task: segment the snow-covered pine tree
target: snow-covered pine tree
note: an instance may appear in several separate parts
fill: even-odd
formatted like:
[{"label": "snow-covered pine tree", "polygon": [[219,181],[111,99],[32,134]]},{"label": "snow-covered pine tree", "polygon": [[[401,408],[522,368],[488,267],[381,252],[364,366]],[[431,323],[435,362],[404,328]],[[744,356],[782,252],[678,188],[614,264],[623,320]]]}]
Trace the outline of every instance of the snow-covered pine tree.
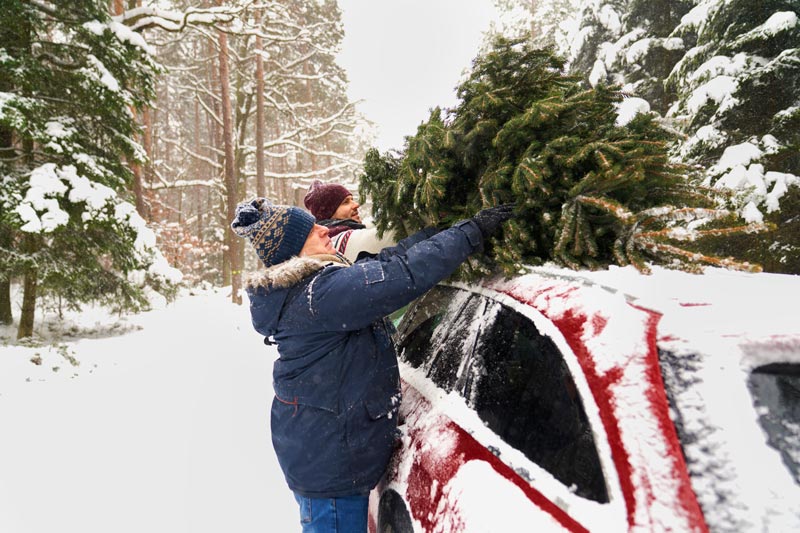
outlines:
[{"label": "snow-covered pine tree", "polygon": [[[798,60],[800,37],[797,3],[790,0],[757,2],[745,0],[727,2],[722,0],[599,0],[563,14],[559,24],[550,23],[551,33],[533,33],[534,42],[552,44],[568,58],[570,72],[587,78],[591,83],[610,82],[620,84],[625,92],[637,96],[639,108],[659,112],[681,134],[672,146],[675,158],[707,169],[701,183],[733,192],[731,208],[740,212],[747,220],[773,222],[777,229],[766,236],[742,235],[722,242],[706,241],[722,251],[757,260],[769,271],[800,273],[800,158],[798,154]],[[528,5],[534,29],[542,15],[553,12],[567,0],[549,0]]]},{"label": "snow-covered pine tree", "polygon": [[556,52],[566,58],[569,71],[585,78],[592,84],[609,83],[622,86],[624,92],[632,94],[647,101],[647,106],[663,115],[675,99],[674,93],[668,93],[664,81],[685,52],[688,45],[679,37],[674,36],[673,32],[683,16],[696,4],[693,0],[599,0],[591,2],[580,2],[576,0],[548,0],[530,3],[525,0],[514,2],[528,5],[527,17],[530,22],[532,42],[540,46],[552,46]]},{"label": "snow-covered pine tree", "polygon": [[675,96],[667,91],[664,81],[685,52],[685,43],[679,38],[672,36],[672,32],[682,17],[691,7],[690,2],[683,0],[629,0],[625,2],[604,2],[598,10],[606,27],[604,32],[594,31],[591,22],[598,18],[597,14],[586,18],[580,34],[595,35],[601,34],[606,40],[597,44],[585,38],[575,52],[570,68],[571,72],[587,74],[591,84],[604,83],[620,84],[625,92],[648,101],[649,108],[663,115],[674,101]]},{"label": "snow-covered pine tree", "polygon": [[655,111],[663,115],[675,100],[675,94],[668,92],[664,81],[685,52],[685,45],[681,39],[670,35],[682,17],[691,7],[691,0],[599,0],[592,2],[580,2],[576,0],[551,0],[532,2],[507,0],[512,6],[527,5],[526,18],[530,27],[529,36],[534,44],[541,47],[552,47],[557,54],[566,58],[568,71],[585,79],[593,86],[599,83],[619,85],[626,96],[637,98],[628,102],[630,106],[636,105],[641,112]]},{"label": "snow-covered pine tree", "polygon": [[0,125],[3,142],[0,164],[0,235],[0,278],[7,280],[16,277],[23,281],[23,303],[18,332],[20,338],[32,335],[36,300],[46,294],[57,295],[64,304],[75,306],[87,301],[100,301],[124,310],[144,303],[139,281],[149,273],[160,279],[160,273],[177,274],[163,264],[163,258],[153,249],[155,239],[131,204],[125,201],[131,173],[126,161],[142,160],[142,149],[133,139],[136,127],[131,109],[141,107],[150,96],[156,68],[141,37],[109,19],[107,1],[81,0],[59,5],[47,1],[7,0],[0,15],[0,80],[4,80],[0,100]]},{"label": "snow-covered pine tree", "polygon": [[800,9],[794,0],[732,0],[702,0],[684,16],[672,34],[693,45],[675,67],[667,82],[679,97],[667,114],[681,124],[689,139],[680,145],[680,155],[687,160],[709,167],[703,184],[735,192],[736,206],[746,220],[758,222],[765,220],[775,223],[778,230],[761,238],[746,237],[735,243],[745,253],[763,263],[769,271],[799,273],[800,268]]},{"label": "snow-covered pine tree", "polygon": [[[379,229],[393,228],[404,234],[429,224],[448,223],[470,216],[482,207],[516,201],[520,217],[507,224],[504,241],[490,252],[507,274],[517,271],[520,265],[553,260],[574,268],[634,264],[639,270],[648,271],[648,259],[692,270],[701,262],[750,269],[750,264],[698,254],[681,244],[703,236],[761,229],[758,225],[734,226],[729,213],[714,208],[714,194],[691,187],[686,181],[687,168],[670,162],[667,149],[668,134],[645,113],[630,118],[617,113],[621,94],[603,85],[586,90],[577,78],[563,75],[563,62],[548,51],[533,48],[528,41],[499,39],[488,53],[475,60],[469,78],[458,87],[459,104],[444,117],[437,108],[407,141],[403,154],[383,156],[372,150],[367,157],[360,192],[373,198],[373,212]],[[472,273],[484,272],[485,265],[471,263]],[[715,222],[713,229],[699,229],[705,222]]]}]

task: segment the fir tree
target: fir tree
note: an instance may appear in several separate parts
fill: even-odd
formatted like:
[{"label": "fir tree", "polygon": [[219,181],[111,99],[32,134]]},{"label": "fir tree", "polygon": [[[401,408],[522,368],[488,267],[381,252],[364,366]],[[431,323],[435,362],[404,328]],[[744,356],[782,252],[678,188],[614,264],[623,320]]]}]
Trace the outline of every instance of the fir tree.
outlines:
[{"label": "fir tree", "polygon": [[689,43],[696,43],[675,67],[666,84],[679,96],[667,115],[682,126],[689,138],[679,146],[679,154],[689,162],[697,162],[707,167],[704,184],[735,192],[736,207],[748,221],[773,221],[778,230],[765,239],[745,238],[737,241],[742,252],[762,262],[769,271],[800,273],[800,113],[800,13],[796,2],[788,0],[735,0],[728,2],[704,0],[683,18],[673,33]]},{"label": "fir tree", "polygon": [[[680,244],[710,234],[762,229],[755,225],[736,228],[729,213],[716,209],[712,192],[695,190],[686,180],[687,168],[670,162],[667,149],[669,136],[649,115],[640,115],[622,126],[615,108],[623,98],[617,90],[602,85],[586,90],[577,78],[563,74],[564,62],[548,51],[533,48],[529,43],[499,38],[489,52],[475,60],[470,77],[458,87],[459,104],[444,116],[438,108],[406,143],[404,154],[380,156],[375,150],[368,154],[360,192],[372,196],[378,229],[393,228],[404,234],[432,223],[449,223],[470,216],[482,207],[516,201],[520,217],[507,224],[504,241],[489,253],[509,275],[523,265],[553,260],[574,268],[632,264],[642,271],[648,271],[647,260],[695,270],[700,262],[752,269],[752,265],[696,253]],[[487,264],[471,263],[472,274],[485,272]],[[715,222],[713,229],[699,229],[704,222]]]},{"label": "fir tree", "polygon": [[143,276],[158,255],[154,255],[152,236],[131,204],[123,200],[132,175],[126,161],[142,160],[142,148],[133,140],[136,127],[131,110],[142,107],[151,95],[156,68],[141,37],[109,19],[107,2],[79,0],[57,8],[49,3],[12,0],[5,2],[0,21],[0,79],[5,81],[0,94],[0,128],[4,132],[0,170],[0,235],[0,278],[7,280],[17,276],[23,281],[24,295],[18,337],[31,336],[36,300],[44,294],[56,295],[73,305],[96,299],[122,309],[145,303],[133,273],[141,271]]},{"label": "fir tree", "polygon": [[[663,115],[676,98],[664,82],[686,51],[687,43],[671,34],[691,5],[685,0],[631,0],[621,7],[617,35],[595,47],[585,44],[579,50],[576,61],[572,67],[572,72],[587,72],[589,80],[594,84],[601,82],[611,82],[621,84],[625,92],[643,98],[648,102],[651,109]],[[586,64],[586,70],[581,70],[582,62]],[[606,5],[608,14],[612,12],[610,6]]]},{"label": "fir tree", "polygon": [[[671,144],[673,156],[685,163],[702,166],[704,172],[698,174],[698,185],[730,191],[726,205],[750,221],[768,221],[778,229],[766,236],[744,235],[722,241],[708,240],[709,245],[761,262],[768,271],[800,273],[800,157],[798,153],[798,91],[800,27],[797,2],[788,0],[757,2],[750,0],[602,0],[573,6],[572,12],[562,12],[559,23],[549,23],[550,31],[532,36],[535,42],[553,43],[569,60],[569,71],[594,83],[611,82],[621,85],[624,92],[646,100],[638,105],[664,116],[662,122],[679,134]],[[531,24],[535,28],[545,15],[564,5],[565,0],[550,0],[530,4]]]}]

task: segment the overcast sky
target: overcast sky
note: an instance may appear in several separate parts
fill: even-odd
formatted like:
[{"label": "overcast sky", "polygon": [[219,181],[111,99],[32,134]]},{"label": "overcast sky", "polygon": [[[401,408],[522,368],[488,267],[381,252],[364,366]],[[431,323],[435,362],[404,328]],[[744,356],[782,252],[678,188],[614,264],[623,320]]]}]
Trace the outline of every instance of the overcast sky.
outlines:
[{"label": "overcast sky", "polygon": [[349,73],[351,99],[363,100],[358,109],[376,125],[376,144],[381,151],[393,148],[402,149],[404,136],[414,134],[419,123],[427,119],[430,108],[437,106],[448,107],[456,103],[455,88],[480,47],[482,35],[497,14],[491,0],[338,0],[343,13],[345,35],[339,60],[340,65]]}]

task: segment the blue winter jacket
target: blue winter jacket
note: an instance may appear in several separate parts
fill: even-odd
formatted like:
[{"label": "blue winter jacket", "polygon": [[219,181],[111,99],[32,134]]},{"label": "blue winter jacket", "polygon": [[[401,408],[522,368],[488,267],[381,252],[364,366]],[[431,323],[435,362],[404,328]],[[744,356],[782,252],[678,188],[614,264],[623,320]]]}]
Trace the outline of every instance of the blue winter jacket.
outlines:
[{"label": "blue winter jacket", "polygon": [[386,469],[394,446],[400,397],[399,378],[395,349],[390,336],[393,327],[384,317],[420,296],[449,275],[472,253],[482,247],[482,236],[474,222],[464,221],[445,231],[424,230],[380,252],[378,256],[360,260],[350,267],[320,257],[295,257],[271,268],[247,282],[253,325],[257,331],[277,343],[279,356],[273,370],[275,396],[271,412],[272,440],[278,459],[290,488],[301,495],[318,498],[366,494],[376,485]]}]

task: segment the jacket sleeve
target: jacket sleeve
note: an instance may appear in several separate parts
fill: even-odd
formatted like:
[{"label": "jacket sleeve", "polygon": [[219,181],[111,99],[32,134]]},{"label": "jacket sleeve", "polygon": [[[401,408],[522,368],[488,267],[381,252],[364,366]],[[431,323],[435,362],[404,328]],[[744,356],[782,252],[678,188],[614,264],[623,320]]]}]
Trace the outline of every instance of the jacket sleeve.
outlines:
[{"label": "jacket sleeve", "polygon": [[428,227],[399,241],[393,246],[383,248],[373,259],[382,260],[389,260],[392,256],[401,255],[405,255],[412,246],[437,234],[438,230],[432,227]]},{"label": "jacket sleeve", "polygon": [[483,245],[481,233],[474,222],[468,220],[460,222],[448,229],[429,237],[431,230],[424,230],[402,241],[396,246],[381,253],[377,259],[360,261],[347,268],[327,268],[312,280],[305,289],[307,297],[295,299],[302,305],[307,305],[311,316],[304,330],[349,331],[360,329],[400,308],[426,292],[437,283],[447,277],[472,253],[480,249]]},{"label": "jacket sleeve", "polygon": [[377,228],[372,228],[354,229],[343,232],[331,238],[332,242],[337,251],[350,261],[355,262],[365,257],[374,258],[385,248],[396,246],[397,241],[392,230],[387,230],[380,239],[377,234]]}]

